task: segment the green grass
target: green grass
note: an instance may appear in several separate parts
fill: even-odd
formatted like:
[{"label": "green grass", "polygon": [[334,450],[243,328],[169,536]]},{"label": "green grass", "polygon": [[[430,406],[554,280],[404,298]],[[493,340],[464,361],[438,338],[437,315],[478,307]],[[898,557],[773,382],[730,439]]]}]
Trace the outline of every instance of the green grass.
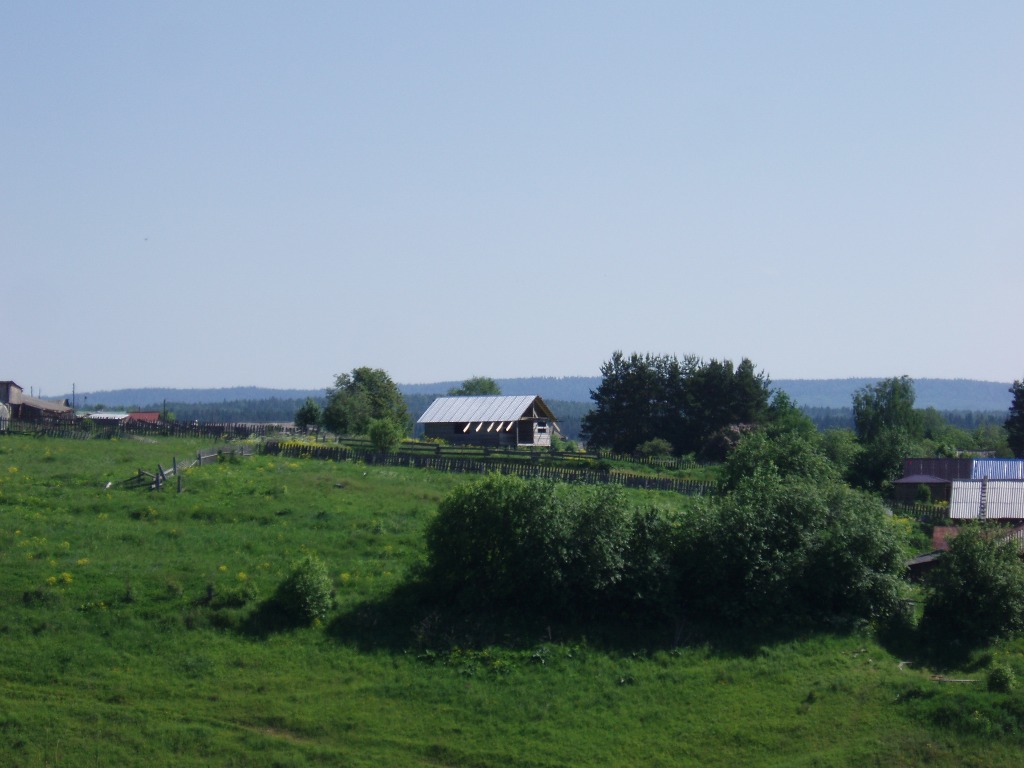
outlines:
[{"label": "green grass", "polygon": [[[983,685],[988,664],[998,661],[1024,674],[1024,644],[1006,643],[942,673],[981,680],[977,684],[937,683],[920,663],[906,668],[866,630],[848,634],[779,633],[780,639],[722,637],[668,622],[639,626],[620,616],[592,626],[560,626],[496,616],[461,616],[448,606],[431,604],[409,582],[423,556],[422,530],[448,489],[475,478],[431,472],[258,457],[216,463],[185,472],[183,493],[109,489],[104,486],[209,445],[179,440],[66,441],[0,435],[0,765],[292,766],[533,766],[618,765],[674,766],[1017,765],[1023,744],[1024,700],[1020,692],[990,693]],[[313,551],[329,565],[337,603],[321,626],[273,630],[259,620],[268,600],[296,559]],[[687,498],[636,491],[629,496],[685,507]]]}]

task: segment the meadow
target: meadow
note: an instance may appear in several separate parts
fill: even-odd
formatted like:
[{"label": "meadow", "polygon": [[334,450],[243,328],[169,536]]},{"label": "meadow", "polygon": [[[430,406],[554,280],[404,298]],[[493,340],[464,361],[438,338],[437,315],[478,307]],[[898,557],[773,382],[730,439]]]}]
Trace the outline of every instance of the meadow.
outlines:
[{"label": "meadow", "polygon": [[[898,642],[881,642],[870,627],[833,633],[781,631],[771,638],[723,637],[681,624],[609,617],[597,626],[557,626],[520,617],[460,615],[413,584],[424,557],[423,529],[448,491],[475,478],[432,471],[258,456],[194,467],[183,474],[183,492],[120,489],[117,482],[211,446],[183,439],[65,440],[0,435],[0,763],[12,766],[338,766],[675,766],[1018,765],[1024,744],[1024,695],[986,690],[984,669],[996,660],[1024,675],[1024,644],[1010,641],[963,659],[958,668],[933,669],[897,653]],[[336,601],[326,620],[309,627],[277,626],[266,614],[267,602],[298,557],[313,552],[329,565]],[[685,507],[694,501],[676,494],[628,491],[629,497]],[[952,683],[932,679],[937,674],[978,683]]]}]

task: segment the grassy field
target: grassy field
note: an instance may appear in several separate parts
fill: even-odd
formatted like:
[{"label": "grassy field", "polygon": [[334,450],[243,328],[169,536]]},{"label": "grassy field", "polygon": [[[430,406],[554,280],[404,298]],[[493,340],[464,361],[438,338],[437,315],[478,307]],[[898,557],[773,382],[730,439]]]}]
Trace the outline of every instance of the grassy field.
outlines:
[{"label": "grassy field", "polygon": [[[259,456],[193,468],[183,475],[184,493],[119,490],[116,482],[211,446],[182,440],[75,441],[0,435],[0,764],[14,766],[412,766],[674,766],[1019,765],[1023,748],[1024,695],[987,692],[984,667],[995,659],[1024,673],[1024,644],[1006,643],[941,672],[948,677],[978,679],[978,684],[937,682],[919,660],[907,666],[869,632],[715,640],[684,626],[639,626],[611,617],[600,627],[560,627],[454,614],[423,601],[407,585],[423,556],[422,531],[445,492],[473,477]],[[329,564],[337,605],[319,626],[272,631],[260,613],[294,561],[310,551]],[[693,503],[683,496],[654,495],[661,505]]]}]

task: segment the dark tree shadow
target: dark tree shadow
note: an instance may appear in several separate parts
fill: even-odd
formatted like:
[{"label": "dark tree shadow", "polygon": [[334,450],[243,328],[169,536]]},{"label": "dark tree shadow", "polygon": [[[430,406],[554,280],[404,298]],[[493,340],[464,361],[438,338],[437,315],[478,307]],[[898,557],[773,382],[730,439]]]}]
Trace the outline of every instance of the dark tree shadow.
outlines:
[{"label": "dark tree shadow", "polygon": [[764,647],[825,634],[835,635],[856,631],[861,625],[855,622],[836,622],[827,626],[811,623],[763,621],[738,625],[734,622],[699,621],[654,610],[646,612],[608,607],[601,612],[582,615],[538,615],[535,608],[526,609],[515,605],[479,607],[462,605],[456,596],[447,595],[422,580],[404,583],[381,599],[359,603],[332,620],[326,629],[329,636],[342,643],[351,644],[363,651],[387,651],[393,653],[430,650],[471,649],[502,647],[509,649],[530,649],[547,642],[584,643],[595,649],[617,654],[649,653],[689,647],[703,647],[722,657],[750,656],[762,653]]}]

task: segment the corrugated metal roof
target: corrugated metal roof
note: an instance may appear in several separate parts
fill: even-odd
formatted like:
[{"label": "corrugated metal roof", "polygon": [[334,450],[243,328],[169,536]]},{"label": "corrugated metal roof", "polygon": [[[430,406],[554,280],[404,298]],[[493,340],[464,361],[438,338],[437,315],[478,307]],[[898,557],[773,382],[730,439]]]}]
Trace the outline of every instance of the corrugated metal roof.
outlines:
[{"label": "corrugated metal roof", "polygon": [[89,413],[84,417],[95,421],[121,421],[126,420],[130,415],[126,412],[111,412],[103,411]]},{"label": "corrugated metal roof", "polygon": [[979,480],[986,478],[993,480],[1024,480],[1024,459],[975,459],[972,468],[972,479]]},{"label": "corrugated metal roof", "polygon": [[[1024,482],[1011,480],[991,480],[986,483],[986,519],[1024,519]],[[954,519],[977,519],[980,514],[981,490],[984,481],[978,480],[953,481],[949,511],[949,516]]]},{"label": "corrugated metal roof", "polygon": [[437,398],[427,409],[416,423],[506,422],[516,421],[525,415],[536,402],[538,414],[555,421],[554,415],[539,396],[522,395],[524,396],[458,396]]}]

